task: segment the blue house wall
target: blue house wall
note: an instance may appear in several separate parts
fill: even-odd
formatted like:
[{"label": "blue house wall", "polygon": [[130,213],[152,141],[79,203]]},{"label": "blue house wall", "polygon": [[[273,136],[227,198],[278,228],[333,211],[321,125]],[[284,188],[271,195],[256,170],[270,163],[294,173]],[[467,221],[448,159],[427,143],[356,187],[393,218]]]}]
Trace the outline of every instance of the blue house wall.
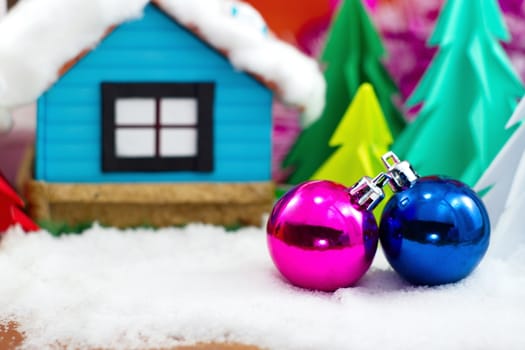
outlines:
[{"label": "blue house wall", "polygon": [[[38,100],[36,147],[36,179],[51,182],[138,182],[217,181],[231,182],[238,181],[270,181],[271,153],[271,91],[247,74],[236,71],[226,58],[211,48],[175,22],[155,6],[148,5],[142,18],[119,26],[92,51],[81,60]],[[214,170],[210,173],[178,172],[133,172],[103,173],[101,165],[101,103],[100,82],[204,82],[215,81],[214,122]]]}]

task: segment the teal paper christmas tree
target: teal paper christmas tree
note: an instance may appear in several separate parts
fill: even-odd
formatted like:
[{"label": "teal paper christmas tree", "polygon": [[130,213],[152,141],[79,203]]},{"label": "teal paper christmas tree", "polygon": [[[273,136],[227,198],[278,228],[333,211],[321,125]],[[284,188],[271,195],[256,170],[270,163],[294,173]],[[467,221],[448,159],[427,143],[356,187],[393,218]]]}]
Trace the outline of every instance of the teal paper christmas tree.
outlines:
[{"label": "teal paper christmas tree", "polygon": [[421,175],[444,174],[461,180],[469,185],[473,185],[490,163],[505,142],[511,135],[514,129],[505,129],[505,125],[517,102],[524,92],[523,86],[501,46],[499,41],[510,39],[496,0],[478,0],[474,1],[447,1],[444,5],[433,34],[428,45],[439,46],[439,50],[407,103],[409,105],[423,104],[416,120],[410,124],[395,142],[393,149],[399,156],[410,161]]},{"label": "teal paper christmas tree", "polygon": [[321,63],[326,66],[324,75],[327,82],[326,107],[321,117],[301,134],[283,163],[284,168],[291,168],[293,172],[287,182],[296,183],[309,179],[334,150],[329,144],[330,138],[360,85],[365,82],[371,83],[374,88],[390,129],[394,137],[404,128],[405,122],[400,112],[393,103],[392,97],[397,92],[397,88],[381,61],[385,54],[381,39],[373,25],[360,0],[345,0],[342,5],[332,25],[321,59]]}]

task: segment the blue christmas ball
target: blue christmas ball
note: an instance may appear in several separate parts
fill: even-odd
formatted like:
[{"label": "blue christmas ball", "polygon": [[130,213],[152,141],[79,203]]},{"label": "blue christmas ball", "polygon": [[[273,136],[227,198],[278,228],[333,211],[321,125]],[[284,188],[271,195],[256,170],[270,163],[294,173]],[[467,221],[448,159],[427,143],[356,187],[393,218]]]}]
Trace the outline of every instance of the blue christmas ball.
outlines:
[{"label": "blue christmas ball", "polygon": [[481,261],[489,246],[490,224],[486,209],[477,194],[466,185],[458,181],[437,176],[419,178],[407,188],[395,194],[386,205],[382,215],[379,232],[381,244],[388,261],[395,271],[410,283],[420,285],[436,285],[456,282],[469,275]]}]

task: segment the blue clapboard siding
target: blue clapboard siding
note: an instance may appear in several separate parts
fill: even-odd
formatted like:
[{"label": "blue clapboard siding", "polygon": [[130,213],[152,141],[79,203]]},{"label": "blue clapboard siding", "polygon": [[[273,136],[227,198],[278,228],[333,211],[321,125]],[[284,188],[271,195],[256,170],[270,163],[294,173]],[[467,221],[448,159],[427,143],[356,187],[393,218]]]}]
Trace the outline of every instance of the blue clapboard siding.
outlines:
[{"label": "blue clapboard siding", "polygon": [[[52,182],[149,182],[204,181],[266,181],[270,179],[271,154],[271,92],[247,74],[236,71],[228,60],[172,20],[153,5],[148,5],[143,18],[122,25],[116,29],[44,94],[38,101],[36,179]],[[101,106],[100,85],[102,81],[113,82],[215,82],[214,123],[214,171],[210,173],[176,172],[142,173],[102,173],[101,168]]]}]

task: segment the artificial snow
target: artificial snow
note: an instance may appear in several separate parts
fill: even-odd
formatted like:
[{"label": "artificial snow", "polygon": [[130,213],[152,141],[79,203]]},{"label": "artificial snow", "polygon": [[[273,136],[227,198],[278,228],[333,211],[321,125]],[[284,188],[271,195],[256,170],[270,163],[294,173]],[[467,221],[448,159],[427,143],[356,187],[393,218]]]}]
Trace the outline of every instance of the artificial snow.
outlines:
[{"label": "artificial snow", "polygon": [[[51,84],[57,80],[60,68],[84,50],[94,48],[110,27],[140,17],[144,8],[151,1],[147,0],[36,0],[20,2],[0,21],[0,128],[7,124],[6,114],[1,111],[36,100]],[[325,81],[316,61],[302,54],[295,48],[279,40],[269,33],[262,18],[250,5],[236,1],[222,0],[156,0],[157,4],[180,23],[187,26],[221,52],[226,54],[235,68],[255,75],[276,88],[277,93],[285,102],[304,108],[304,122],[309,123],[319,116],[324,106]]]},{"label": "artificial snow", "polygon": [[[525,349],[523,322],[525,316],[525,238],[521,240],[503,255],[493,256],[491,248],[479,267],[470,277],[458,283],[439,287],[412,287],[401,280],[388,266],[382,254],[377,255],[372,268],[356,286],[331,293],[313,292],[293,287],[283,280],[275,269],[268,254],[264,228],[247,228],[228,234],[223,228],[194,224],[183,228],[120,231],[96,226],[82,234],[56,238],[43,231],[27,235],[14,228],[2,237],[0,248],[0,324],[12,319],[20,324],[19,330],[26,333],[25,348],[41,349],[57,340],[74,348],[88,347],[117,349],[156,348],[199,342],[226,341],[257,345],[262,348],[285,350],[290,349]],[[496,241],[492,243],[497,249],[501,242]]]}]

